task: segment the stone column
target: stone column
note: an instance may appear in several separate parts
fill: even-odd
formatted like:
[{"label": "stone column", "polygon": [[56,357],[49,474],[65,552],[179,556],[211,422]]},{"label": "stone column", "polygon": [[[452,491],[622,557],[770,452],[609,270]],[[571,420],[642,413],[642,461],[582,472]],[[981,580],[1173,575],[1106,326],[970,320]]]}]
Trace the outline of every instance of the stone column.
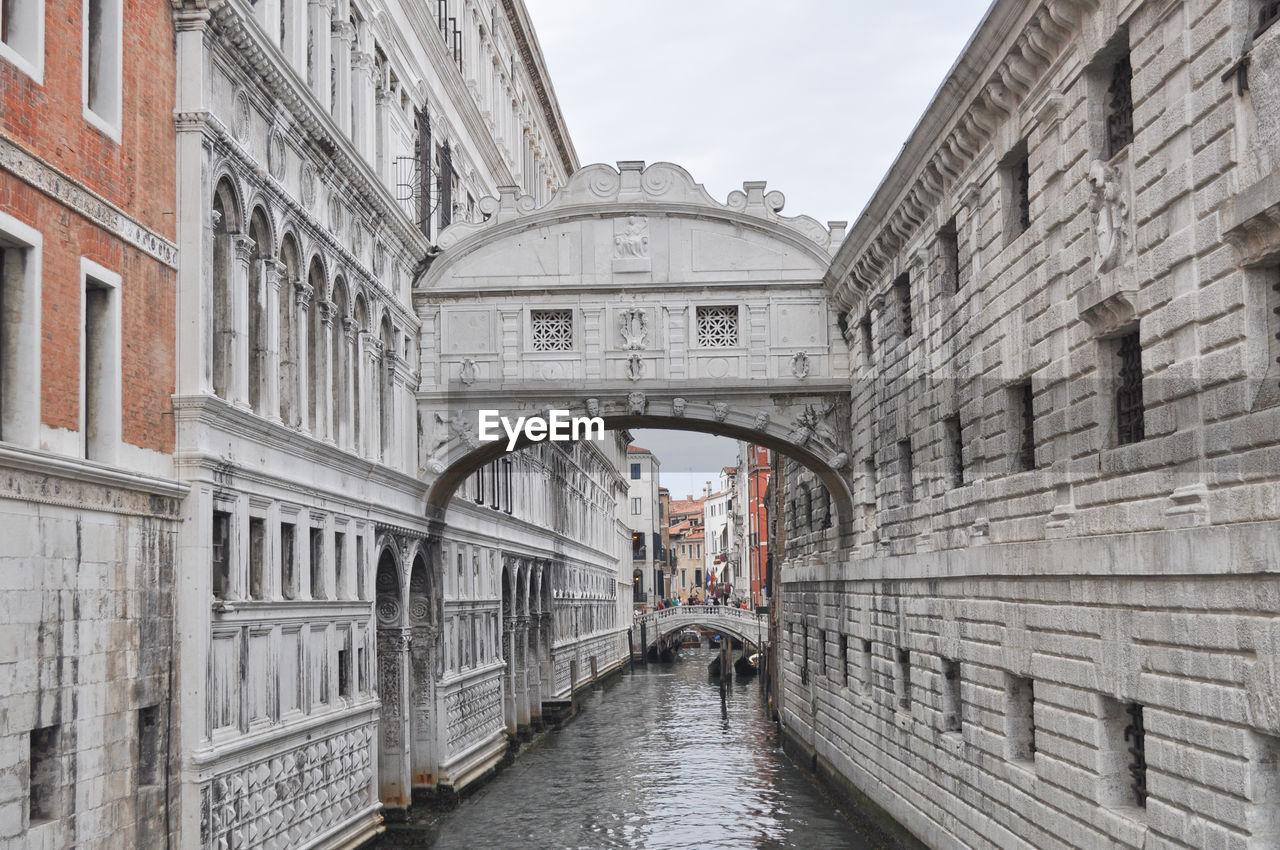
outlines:
[{"label": "stone column", "polygon": [[336,314],[336,305],[328,300],[320,302],[323,341],[323,374],[318,376],[320,388],[318,392],[316,436],[331,443],[335,441],[333,406],[332,380],[334,364],[333,337],[332,329]]},{"label": "stone column", "polygon": [[315,331],[309,327],[309,307],[314,294],[313,287],[301,280],[294,280],[296,309],[294,326],[295,346],[295,376],[297,383],[297,399],[300,430],[307,435],[311,433],[308,415],[311,391],[310,382],[309,334]]},{"label": "stone column", "polygon": [[371,54],[358,50],[352,54],[351,64],[353,117],[352,137],[358,152],[372,165],[376,165],[376,157],[371,137],[374,124],[373,106],[374,102],[374,60]]},{"label": "stone column", "polygon": [[529,706],[528,671],[528,649],[529,645],[528,634],[530,620],[529,616],[519,616],[516,621],[516,630],[515,634],[517,667],[515,673],[515,700],[517,731],[527,736],[529,729],[531,716]]},{"label": "stone column", "polygon": [[358,453],[358,442],[355,428],[356,420],[354,414],[355,373],[359,366],[359,353],[357,347],[358,324],[349,317],[342,317],[342,342],[346,347],[346,356],[342,359],[345,376],[343,398],[335,402],[342,405],[344,415],[340,418],[345,421],[346,427],[342,436],[342,447]]},{"label": "stone column", "polygon": [[267,324],[265,362],[265,379],[261,400],[267,417],[275,422],[280,422],[280,376],[281,370],[280,309],[280,292],[285,264],[276,258],[269,258],[262,261],[267,303],[267,307],[265,320]]},{"label": "stone column", "polygon": [[249,355],[250,357],[248,307],[249,303],[251,267],[256,248],[254,240],[244,235],[232,236],[234,257],[230,286],[232,340],[231,351],[229,399],[235,406],[248,409]]},{"label": "stone column", "polygon": [[510,616],[503,616],[503,641],[505,668],[503,678],[504,704],[504,717],[508,732],[513,736],[518,733],[518,723],[516,703],[515,681],[516,675],[516,661],[515,618]]},{"label": "stone column", "polygon": [[378,410],[379,384],[381,377],[381,364],[383,353],[383,345],[376,335],[363,331],[364,352],[367,363],[366,380],[362,382],[365,408],[364,426],[365,436],[365,454],[371,459],[377,461],[380,457],[380,444],[381,422]]},{"label": "stone column", "polygon": [[530,615],[526,632],[528,643],[528,651],[526,667],[527,701],[530,726],[536,729],[541,727],[542,709],[541,710],[542,696],[541,644],[541,624],[543,615],[536,612]]},{"label": "stone column", "polygon": [[393,180],[394,165],[389,152],[389,115],[391,107],[391,93],[387,88],[379,87],[376,93],[376,108],[374,138],[375,152],[373,162],[377,174],[384,184],[396,195],[397,190]]},{"label": "stone column", "polygon": [[286,30],[284,36],[282,48],[289,63],[302,78],[306,78],[307,62],[308,23],[307,17],[308,9],[307,0],[281,0],[285,5]]},{"label": "stone column", "polygon": [[331,40],[329,35],[331,31],[331,0],[309,0],[310,35],[308,39],[311,56],[310,71],[310,86],[313,93],[325,110],[331,110],[330,92]]},{"label": "stone column", "polygon": [[335,87],[336,101],[332,104],[331,111],[339,128],[350,137],[352,132],[351,84],[352,80],[352,44],[355,34],[353,25],[345,17],[332,22],[333,48],[333,59],[335,71]]},{"label": "stone column", "polygon": [[380,725],[379,776],[379,797],[384,804],[393,807],[408,807],[411,798],[409,713],[409,653],[412,641],[409,629],[379,628],[377,635],[378,661],[378,693],[382,704]]}]

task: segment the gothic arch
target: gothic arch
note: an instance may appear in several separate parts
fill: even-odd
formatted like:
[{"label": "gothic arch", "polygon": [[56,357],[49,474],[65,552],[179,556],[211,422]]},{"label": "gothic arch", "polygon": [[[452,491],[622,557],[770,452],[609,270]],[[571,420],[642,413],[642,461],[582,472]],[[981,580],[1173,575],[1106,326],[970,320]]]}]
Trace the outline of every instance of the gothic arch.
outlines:
[{"label": "gothic arch", "polygon": [[297,427],[301,422],[299,387],[300,375],[299,364],[298,309],[298,288],[302,275],[301,254],[296,236],[292,230],[286,230],[281,238],[279,258],[282,265],[278,307],[279,325],[278,329],[279,347],[279,413],[281,420],[287,425]]},{"label": "gothic arch", "polygon": [[239,193],[234,181],[230,176],[222,176],[216,184],[212,201],[211,302],[209,331],[211,348],[210,366],[212,387],[215,394],[224,399],[230,399],[235,355],[235,316],[237,308],[234,279],[238,272],[237,242],[241,235],[243,219]]},{"label": "gothic arch", "polygon": [[268,263],[274,263],[276,254],[273,232],[269,212],[260,204],[253,207],[250,215],[248,235],[254,244],[254,254],[248,270],[247,304],[248,320],[248,381],[249,404],[256,413],[263,415],[269,412],[263,409],[267,392],[267,376],[271,367],[268,323],[269,309],[268,300],[272,295],[268,279]]}]

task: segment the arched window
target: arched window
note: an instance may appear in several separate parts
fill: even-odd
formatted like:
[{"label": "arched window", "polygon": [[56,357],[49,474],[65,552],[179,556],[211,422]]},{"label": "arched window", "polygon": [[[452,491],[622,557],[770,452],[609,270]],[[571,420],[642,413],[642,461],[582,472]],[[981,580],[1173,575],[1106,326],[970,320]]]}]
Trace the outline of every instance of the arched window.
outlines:
[{"label": "arched window", "polygon": [[392,365],[395,357],[394,336],[389,319],[384,315],[381,325],[380,335],[383,348],[383,360],[379,384],[380,457],[384,463],[389,461],[392,436],[392,410],[393,372]]},{"label": "arched window", "polygon": [[224,400],[230,397],[234,339],[233,279],[235,258],[232,248],[232,238],[239,230],[240,218],[235,196],[229,181],[223,179],[215,189],[211,219],[213,241],[211,255],[212,292],[210,338],[210,367],[213,392]]},{"label": "arched window", "polygon": [[801,484],[799,502],[800,508],[800,512],[797,518],[797,528],[803,527],[805,531],[812,530],[813,515],[812,495],[808,484]]},{"label": "arched window", "polygon": [[353,403],[352,433],[354,450],[360,454],[365,454],[364,415],[366,381],[364,380],[365,358],[362,342],[363,336],[369,330],[367,309],[363,295],[357,294],[353,308],[354,336],[351,347],[351,379]]}]

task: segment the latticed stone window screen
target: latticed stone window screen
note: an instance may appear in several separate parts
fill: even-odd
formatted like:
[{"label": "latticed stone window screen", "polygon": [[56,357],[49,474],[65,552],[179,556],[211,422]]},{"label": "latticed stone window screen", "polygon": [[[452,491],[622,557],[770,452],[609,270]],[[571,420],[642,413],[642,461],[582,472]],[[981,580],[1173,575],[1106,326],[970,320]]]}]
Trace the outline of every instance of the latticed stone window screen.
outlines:
[{"label": "latticed stone window screen", "polygon": [[532,310],[531,315],[531,326],[532,350],[537,351],[571,351],[573,346],[573,323],[571,310]]},{"label": "latticed stone window screen", "polygon": [[733,347],[739,345],[738,320],[738,310],[736,306],[706,306],[697,308],[697,342],[700,347]]}]

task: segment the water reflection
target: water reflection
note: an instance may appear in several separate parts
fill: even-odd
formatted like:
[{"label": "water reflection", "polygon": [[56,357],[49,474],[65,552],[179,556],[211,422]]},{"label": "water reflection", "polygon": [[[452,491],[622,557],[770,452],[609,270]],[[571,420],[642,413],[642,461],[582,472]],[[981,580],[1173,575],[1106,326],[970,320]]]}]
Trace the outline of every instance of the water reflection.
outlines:
[{"label": "water reflection", "polygon": [[511,766],[449,813],[425,816],[420,822],[389,831],[375,846],[381,848],[653,848],[803,848],[809,850],[882,847],[835,809],[833,803],[786,759],[779,747],[774,726],[767,718],[755,680],[732,685],[724,700],[705,672],[712,652],[686,650],[675,664],[643,667],[584,700],[585,713],[559,732],[550,733],[523,752]]}]

